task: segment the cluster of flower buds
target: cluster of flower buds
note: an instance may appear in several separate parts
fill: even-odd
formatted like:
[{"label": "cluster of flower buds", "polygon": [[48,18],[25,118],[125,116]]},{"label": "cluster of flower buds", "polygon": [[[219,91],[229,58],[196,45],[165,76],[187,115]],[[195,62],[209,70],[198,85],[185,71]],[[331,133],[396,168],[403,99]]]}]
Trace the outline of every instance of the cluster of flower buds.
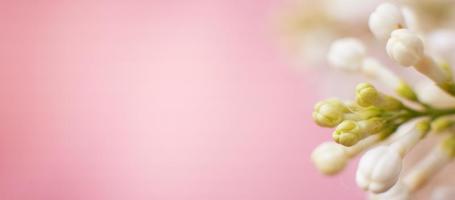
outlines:
[{"label": "cluster of flower buds", "polygon": [[426,52],[423,40],[416,31],[407,27],[403,16],[404,14],[397,6],[390,3],[384,3],[378,7],[370,16],[369,21],[369,25],[370,29],[374,34],[376,38],[383,41],[387,40],[386,51],[390,58],[400,65],[407,67],[413,66],[418,71],[432,80],[439,86],[446,91],[452,94],[455,94],[455,85],[449,67],[443,64],[438,64],[433,57]]},{"label": "cluster of flower buds", "polygon": [[[327,99],[316,104],[313,114],[313,119],[319,126],[334,129],[332,135],[333,141],[321,144],[313,151],[311,158],[317,168],[326,175],[333,175],[342,171],[351,158],[365,152],[359,161],[356,177],[357,185],[370,194],[370,199],[398,199],[403,200],[410,199],[414,192],[422,187],[431,178],[451,161],[455,158],[455,108],[441,108],[424,102],[411,86],[377,60],[367,55],[366,48],[360,40],[353,38],[342,38],[334,42],[331,46],[327,58],[330,65],[337,69],[362,74],[387,86],[394,91],[401,99],[385,94],[369,83],[358,84],[355,89],[355,99],[351,101],[342,101],[338,99]],[[449,65],[439,63],[426,51],[422,37],[416,30],[416,19],[411,17],[407,10],[390,3],[382,3],[370,16],[368,24],[373,35],[385,45],[385,49],[390,58],[398,64],[406,67],[411,66],[427,77],[449,95],[455,96],[455,85],[451,75]],[[407,172],[403,173],[403,162],[408,152],[429,134],[446,135],[434,148]],[[440,192],[435,196],[450,196],[450,192]],[[405,125],[411,128],[399,133]]]}]

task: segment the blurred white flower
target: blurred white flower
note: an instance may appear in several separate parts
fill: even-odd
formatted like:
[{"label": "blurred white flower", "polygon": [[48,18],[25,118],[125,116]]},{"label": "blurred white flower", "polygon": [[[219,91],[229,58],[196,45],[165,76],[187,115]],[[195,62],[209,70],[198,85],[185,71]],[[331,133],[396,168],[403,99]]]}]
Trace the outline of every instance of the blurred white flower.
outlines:
[{"label": "blurred white flower", "polygon": [[334,142],[326,142],[319,145],[313,152],[311,156],[312,161],[321,173],[329,175],[332,175],[337,173],[344,169],[349,159],[349,154],[345,147],[341,145]]},{"label": "blurred white flower", "polygon": [[321,28],[319,29],[311,30],[301,35],[297,41],[296,52],[299,65],[300,64],[305,65],[309,67],[315,67],[319,66],[323,63],[324,59],[327,54],[330,45],[332,41],[336,39],[337,35],[329,30],[326,30]]},{"label": "blurred white flower", "polygon": [[337,20],[342,22],[352,24],[357,23],[364,23],[366,19],[370,13],[382,0],[370,0],[366,1],[352,0],[325,0],[324,5],[327,13],[332,17]]},{"label": "blurred white flower", "polygon": [[370,15],[368,23],[370,29],[376,38],[382,41],[387,41],[387,40],[392,32],[397,29],[403,28],[405,27],[404,20],[401,11],[398,7],[393,4],[389,3],[383,3],[377,7],[375,11]]},{"label": "blurred white flower", "polygon": [[334,41],[330,47],[328,54],[328,60],[330,65],[335,68],[344,70],[349,71],[355,71],[359,70],[362,65],[363,60],[365,56],[366,51],[364,45],[358,39],[352,38],[345,38]]}]

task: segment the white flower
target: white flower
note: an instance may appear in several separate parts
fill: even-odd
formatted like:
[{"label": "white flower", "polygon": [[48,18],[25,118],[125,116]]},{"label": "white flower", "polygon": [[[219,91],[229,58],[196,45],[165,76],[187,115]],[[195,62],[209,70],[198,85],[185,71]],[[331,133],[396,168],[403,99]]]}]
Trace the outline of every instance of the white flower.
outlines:
[{"label": "white flower", "polygon": [[434,190],[431,196],[431,200],[454,200],[455,198],[455,187],[451,186],[452,187],[446,186],[444,187],[439,187],[435,189]]},{"label": "white flower", "polygon": [[329,64],[335,68],[350,71],[355,71],[359,70],[365,57],[365,53],[366,51],[364,45],[358,39],[350,38],[342,38],[344,39],[339,39],[333,42],[329,50],[328,57]]},{"label": "white flower", "polygon": [[383,3],[377,7],[375,11],[370,15],[368,24],[371,31],[377,39],[385,41],[389,38],[392,31],[399,29],[404,27],[404,19],[400,10],[398,7],[390,3]]},{"label": "white flower", "polygon": [[356,181],[359,187],[365,190],[375,193],[379,193],[384,192],[391,188],[397,181],[402,167],[402,159],[399,153],[394,149],[387,146],[380,146],[370,150],[361,158],[356,175]]},{"label": "white flower", "polygon": [[401,65],[407,67],[416,65],[424,56],[424,48],[423,41],[419,38],[417,34],[407,29],[399,29],[392,32],[391,36],[387,43],[386,49],[389,56],[395,61]]},{"label": "white flower", "polygon": [[320,1],[324,3],[325,12],[331,17],[341,23],[346,24],[362,24],[366,22],[366,20],[372,9],[374,9],[377,4],[384,0],[370,0],[366,1],[352,0],[328,0],[326,1]]},{"label": "white flower", "polygon": [[319,145],[313,152],[311,156],[313,162],[320,172],[324,173],[322,174],[332,175],[337,173],[344,169],[349,159],[349,155],[347,149],[343,146],[339,144],[332,142],[326,142]]}]

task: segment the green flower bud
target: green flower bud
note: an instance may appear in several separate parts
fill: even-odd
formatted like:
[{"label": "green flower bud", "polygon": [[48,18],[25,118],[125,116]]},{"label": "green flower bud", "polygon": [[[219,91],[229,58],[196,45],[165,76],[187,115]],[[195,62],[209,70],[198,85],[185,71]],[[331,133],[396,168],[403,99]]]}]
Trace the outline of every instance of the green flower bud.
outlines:
[{"label": "green flower bud", "polygon": [[329,99],[320,102],[315,105],[315,110],[312,115],[314,120],[319,126],[326,127],[334,127],[340,123],[344,120],[344,114],[350,110],[340,101],[336,99]]},{"label": "green flower bud", "polygon": [[384,120],[380,118],[372,118],[372,119],[360,121],[346,120],[337,126],[332,136],[335,141],[345,146],[351,146],[355,144],[366,137],[376,133],[383,129]]},{"label": "green flower bud", "polygon": [[454,158],[455,156],[455,135],[452,135],[446,139],[442,142],[442,147],[445,152],[452,158]]},{"label": "green flower bud", "polygon": [[345,146],[351,146],[355,144],[361,139],[360,136],[360,128],[356,122],[351,120],[346,120],[339,124],[336,129],[332,136],[333,136],[333,138],[336,142]]},{"label": "green flower bud", "polygon": [[454,121],[447,118],[441,117],[439,118],[438,118],[431,123],[431,130],[435,133],[440,133],[446,130],[453,125],[454,125]]},{"label": "green flower bud", "polygon": [[398,100],[390,96],[385,95],[376,90],[376,88],[372,85],[368,83],[362,83],[356,86],[356,102],[361,106],[365,107],[374,106],[382,109],[389,110],[398,110],[402,108],[403,107],[402,103]]},{"label": "green flower bud", "polygon": [[445,60],[443,60],[437,64],[442,68],[442,69],[449,77],[450,80],[452,77],[452,69],[450,65],[450,63]]},{"label": "green flower bud", "polygon": [[397,125],[389,124],[385,124],[383,129],[380,132],[376,133],[379,134],[382,140],[386,139],[396,131],[398,127]]},{"label": "green flower bud", "polygon": [[361,83],[356,86],[356,102],[361,106],[366,107],[374,105],[374,102],[376,102],[380,94],[379,93],[371,84],[367,83]]},{"label": "green flower bud", "polygon": [[438,83],[437,85],[442,89],[453,96],[455,96],[455,83],[451,81],[446,82]]},{"label": "green flower bud", "polygon": [[413,89],[406,83],[402,81],[401,82],[395,90],[397,93],[398,94],[402,97],[412,101],[418,101],[417,96]]},{"label": "green flower bud", "polygon": [[429,131],[431,127],[430,125],[430,121],[428,120],[424,120],[419,122],[416,124],[416,128],[421,134],[422,132],[422,138],[426,136],[426,135]]},{"label": "green flower bud", "polygon": [[447,61],[443,60],[440,60],[437,65],[438,65],[447,77],[446,76],[446,80],[444,81],[437,82],[437,85],[442,89],[452,95],[452,96],[455,95],[455,83],[453,82],[451,66],[450,65]]}]

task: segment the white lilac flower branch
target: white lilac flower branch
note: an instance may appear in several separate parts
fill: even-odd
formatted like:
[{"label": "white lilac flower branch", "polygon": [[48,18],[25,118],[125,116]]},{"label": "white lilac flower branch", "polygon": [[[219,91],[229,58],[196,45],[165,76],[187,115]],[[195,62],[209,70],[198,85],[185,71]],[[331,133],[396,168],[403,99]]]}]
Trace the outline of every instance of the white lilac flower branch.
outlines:
[{"label": "white lilac flower branch", "polygon": [[[335,99],[327,99],[316,104],[313,116],[316,123],[321,127],[334,128],[333,137],[334,142],[326,142],[318,146],[313,152],[311,157],[318,170],[327,175],[334,175],[343,170],[349,160],[362,152],[367,151],[360,160],[356,176],[356,181],[359,187],[370,193],[370,199],[410,199],[411,193],[422,187],[426,182],[455,157],[455,121],[449,116],[455,116],[455,108],[437,108],[420,100],[413,88],[401,78],[385,67],[381,62],[366,54],[366,48],[361,41],[355,38],[345,38],[334,41],[331,46],[327,57],[330,65],[338,69],[350,72],[357,72],[380,82],[396,92],[402,100],[378,91],[371,83],[362,83],[357,85],[355,93],[357,97],[352,102]],[[406,19],[406,13],[396,5],[389,3],[382,3],[370,16],[368,25],[371,31],[376,38],[384,43],[384,48],[391,59],[401,66],[413,68],[433,81],[437,86],[450,95],[455,96],[455,83],[449,65],[444,62],[438,62],[425,49],[424,41],[418,33],[407,26],[407,22],[412,21],[415,27],[416,19]],[[408,152],[423,139],[428,136],[430,132],[448,135],[439,144],[404,176],[402,176],[402,162]],[[391,141],[392,138],[400,127],[409,123],[413,123],[413,128]],[[414,107],[408,106],[410,102],[420,106]]]}]

